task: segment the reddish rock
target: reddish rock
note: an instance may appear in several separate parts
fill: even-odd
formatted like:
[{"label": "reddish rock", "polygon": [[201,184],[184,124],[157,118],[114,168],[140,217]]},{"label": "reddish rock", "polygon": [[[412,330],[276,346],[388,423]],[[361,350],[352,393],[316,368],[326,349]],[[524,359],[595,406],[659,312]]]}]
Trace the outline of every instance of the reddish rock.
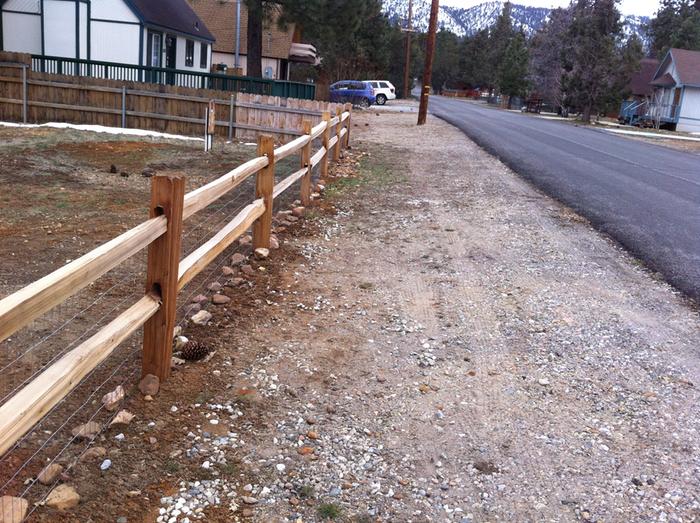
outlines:
[{"label": "reddish rock", "polygon": [[215,294],[212,298],[212,300],[213,304],[218,305],[223,305],[228,304],[231,300],[228,296],[221,294]]},{"label": "reddish rock", "polygon": [[147,374],[140,380],[139,385],[139,389],[143,395],[148,395],[153,396],[157,394],[159,390],[160,381],[158,377],[152,374]]}]

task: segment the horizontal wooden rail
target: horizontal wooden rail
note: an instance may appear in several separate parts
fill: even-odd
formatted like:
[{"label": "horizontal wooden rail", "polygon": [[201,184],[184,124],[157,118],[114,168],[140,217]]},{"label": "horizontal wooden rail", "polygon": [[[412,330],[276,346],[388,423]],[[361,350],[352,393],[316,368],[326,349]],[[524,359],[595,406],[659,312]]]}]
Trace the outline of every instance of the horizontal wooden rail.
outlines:
[{"label": "horizontal wooden rail", "polygon": [[280,147],[275,149],[275,161],[277,162],[297,152],[308,143],[310,139],[308,135],[303,135],[285,144]]},{"label": "horizontal wooden rail", "polygon": [[310,163],[313,169],[323,158],[327,153],[327,150],[323,147],[320,148],[310,159]]},{"label": "horizontal wooden rail", "polygon": [[336,145],[338,141],[338,137],[337,136],[333,136],[329,141],[328,150],[330,151]]},{"label": "horizontal wooden rail", "polygon": [[341,140],[347,133],[347,128],[343,128],[340,133]]},{"label": "horizontal wooden rail", "polygon": [[246,179],[268,165],[268,161],[267,157],[257,157],[234,169],[225,175],[185,195],[183,215],[183,220],[203,209],[243,182]]},{"label": "horizontal wooden rail", "polygon": [[343,122],[350,116],[350,113],[346,111],[347,112],[342,113],[340,121]]},{"label": "horizontal wooden rail", "polygon": [[321,136],[325,130],[327,126],[327,122],[323,121],[312,128],[310,136],[312,141],[313,140]]},{"label": "horizontal wooden rail", "polygon": [[333,127],[339,124],[340,122],[338,116],[334,116],[329,122],[328,125],[331,127]]},{"label": "horizontal wooden rail", "polygon": [[166,232],[167,221],[164,215],[151,219],[126,232],[55,271],[18,291],[0,300],[0,342],[18,330],[80,290],[145,247]]},{"label": "horizontal wooden rail", "polygon": [[265,212],[265,205],[263,199],[258,199],[244,208],[238,215],[215,235],[180,262],[178,280],[178,292],[234,241],[252,226],[253,222]]},{"label": "horizontal wooden rail", "polygon": [[276,198],[298,180],[302,178],[307,171],[307,166],[301,169],[288,176],[276,184],[273,190],[273,198]]},{"label": "horizontal wooden rail", "polygon": [[146,295],[90,338],[64,356],[34,379],[0,408],[0,456],[10,448],[65,396],[80,383],[83,378],[102,361],[107,358],[112,351],[147,321],[159,309],[158,297]]}]

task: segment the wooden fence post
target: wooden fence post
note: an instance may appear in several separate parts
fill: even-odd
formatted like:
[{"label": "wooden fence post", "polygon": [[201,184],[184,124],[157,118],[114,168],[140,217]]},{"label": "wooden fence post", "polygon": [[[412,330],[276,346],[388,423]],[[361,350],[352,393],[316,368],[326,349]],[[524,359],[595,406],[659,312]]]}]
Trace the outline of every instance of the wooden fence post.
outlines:
[{"label": "wooden fence post", "polygon": [[336,139],[337,137],[336,144],[334,150],[334,161],[337,162],[340,160],[341,141],[341,137],[342,123],[339,121],[342,117],[342,107],[336,107],[336,115],[338,119],[338,123],[336,125]]},{"label": "wooden fence post", "polygon": [[126,86],[122,86],[121,101],[121,126],[122,128],[126,128],[126,97],[127,95],[126,90]]},{"label": "wooden fence post", "polygon": [[[311,202],[312,169],[310,164],[311,160],[311,139],[301,150],[301,163],[300,167],[306,168],[306,172],[301,179],[301,195],[300,199],[303,206],[308,206]],[[302,125],[302,131],[304,135],[311,135],[312,125],[311,120],[303,120]]]},{"label": "wooden fence post", "polygon": [[152,179],[150,214],[151,218],[163,215],[167,216],[167,231],[148,246],[148,255],[146,293],[151,292],[159,295],[161,302],[160,309],[144,324],[142,375],[153,374],[164,380],[169,376],[171,364],[173,333],[175,324],[177,304],[178,272],[181,252],[182,224],[185,185],[183,176],[157,176]]},{"label": "wooden fence post", "polygon": [[259,171],[256,176],[256,199],[263,198],[265,206],[265,212],[253,223],[253,248],[269,248],[271,232],[273,207],[274,173],[275,166],[274,149],[274,140],[272,136],[268,135],[260,135],[258,138],[258,156],[266,156],[268,159],[268,166]]},{"label": "wooden fence post", "polygon": [[345,148],[349,148],[350,142],[351,119],[352,117],[352,105],[351,103],[347,103],[345,107],[346,111],[350,114],[349,115],[346,121],[346,127],[347,131],[345,139]]},{"label": "wooden fence post", "polygon": [[22,71],[22,91],[23,95],[22,100],[23,103],[22,108],[22,113],[23,123],[27,124],[28,118],[28,93],[27,72],[28,66],[23,64]]},{"label": "wooden fence post", "polygon": [[326,153],[323,158],[321,164],[321,169],[320,174],[321,178],[326,178],[328,175],[328,169],[330,150],[329,152],[330,131],[330,127],[327,123],[330,121],[331,117],[330,111],[323,111],[322,118],[325,123],[326,121],[326,127],[324,130],[322,137],[323,146],[326,150]]}]

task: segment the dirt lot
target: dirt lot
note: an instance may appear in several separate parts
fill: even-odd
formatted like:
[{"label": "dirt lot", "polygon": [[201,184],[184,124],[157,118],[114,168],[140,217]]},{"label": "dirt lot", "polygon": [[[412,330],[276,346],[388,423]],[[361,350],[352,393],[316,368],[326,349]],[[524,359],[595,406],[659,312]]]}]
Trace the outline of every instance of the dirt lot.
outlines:
[{"label": "dirt lot", "polygon": [[[357,117],[352,136],[354,148],[335,172],[322,204],[280,235],[284,245],[267,260],[253,263],[257,273],[244,284],[222,290],[233,301],[207,309],[215,315],[208,327],[187,325],[184,334],[216,351],[207,362],[181,365],[152,402],[132,391],[124,406],[137,416],[128,426],[108,428],[92,445],[105,448],[112,467],[100,472],[103,457],[80,460],[62,477],[81,494],[81,505],[64,513],[38,506],[30,518],[37,521],[303,521],[394,522],[591,521],[604,522],[661,521],[686,522],[700,520],[700,456],[698,446],[700,369],[697,345],[700,325],[695,307],[566,208],[537,192],[447,124],[431,119],[425,128],[414,128],[415,115],[367,112]],[[68,466],[85,448],[75,444],[58,460]]]}]

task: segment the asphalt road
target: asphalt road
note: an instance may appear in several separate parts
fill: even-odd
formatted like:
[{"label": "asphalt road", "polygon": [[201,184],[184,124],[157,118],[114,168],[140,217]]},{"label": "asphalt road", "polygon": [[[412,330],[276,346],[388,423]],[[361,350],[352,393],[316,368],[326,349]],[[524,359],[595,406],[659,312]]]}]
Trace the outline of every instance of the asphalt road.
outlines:
[{"label": "asphalt road", "polygon": [[456,126],[477,143],[545,192],[566,204],[590,220],[595,227],[608,234],[668,280],[671,284],[700,302],[700,156],[618,136],[600,130],[494,109],[478,104],[434,96],[430,101],[430,112]]}]

